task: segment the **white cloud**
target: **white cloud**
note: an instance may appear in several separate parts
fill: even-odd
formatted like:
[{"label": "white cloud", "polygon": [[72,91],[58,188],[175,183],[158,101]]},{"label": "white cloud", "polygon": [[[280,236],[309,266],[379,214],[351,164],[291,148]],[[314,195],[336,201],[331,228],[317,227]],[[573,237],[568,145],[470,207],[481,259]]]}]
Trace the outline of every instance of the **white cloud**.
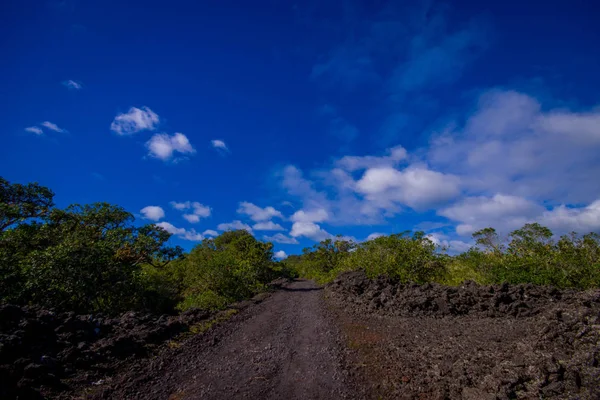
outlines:
[{"label": "white cloud", "polygon": [[356,185],[357,191],[366,195],[368,199],[385,207],[389,204],[397,202],[415,209],[425,209],[444,202],[458,196],[460,192],[459,187],[460,180],[455,176],[441,173],[419,166],[411,166],[403,170],[399,170],[388,167],[368,169]]},{"label": "white cloud", "polygon": [[217,229],[224,231],[233,230],[245,230],[251,233],[252,233],[252,228],[248,225],[238,220],[235,220],[229,223],[222,223],[217,226]]},{"label": "white cloud", "polygon": [[274,253],[274,257],[278,259],[283,259],[287,258],[287,254],[282,250],[281,250]]},{"label": "white cloud", "polygon": [[368,241],[381,237],[385,236],[385,234],[377,232],[376,232],[369,234],[366,240],[367,241]]},{"label": "white cloud", "polygon": [[205,230],[202,234],[206,236],[217,236],[219,235],[217,231],[208,229],[209,230]]},{"label": "white cloud", "polygon": [[150,156],[165,161],[172,159],[175,153],[186,154],[191,154],[195,153],[195,149],[194,149],[185,135],[181,133],[176,133],[170,137],[168,134],[156,134],[146,143],[146,147],[148,148]]},{"label": "white cloud", "polygon": [[229,150],[225,142],[224,141],[215,139],[216,140],[211,140],[211,144],[214,148],[219,149],[226,151],[230,151]]},{"label": "white cloud", "polygon": [[200,221],[200,217],[198,215],[192,214],[184,214],[183,217],[185,219],[189,222],[192,223],[197,223]]},{"label": "white cloud", "polygon": [[317,209],[313,210],[307,210],[309,211],[300,210],[294,213],[290,219],[294,222],[322,222],[327,220],[329,216],[326,210],[322,209]]},{"label": "white cloud", "polygon": [[173,201],[170,202],[170,203],[172,207],[176,209],[181,211],[182,210],[189,209],[191,206],[191,202],[188,201],[180,203]]},{"label": "white cloud", "polygon": [[198,202],[192,202],[188,201],[179,203],[171,200],[170,205],[177,210],[182,211],[191,209],[193,212],[182,215],[188,222],[193,223],[198,223],[201,218],[205,218],[210,216],[212,211],[210,207],[204,205]]},{"label": "white cloud", "polygon": [[275,217],[283,218],[282,213],[270,206],[263,208],[260,207],[248,202],[241,202],[237,211],[237,213],[247,215],[255,222],[260,222],[269,220]]},{"label": "white cloud", "polygon": [[327,239],[332,238],[331,234],[324,230],[318,225],[312,222],[295,222],[292,227],[290,234],[293,237],[301,237],[303,236],[311,239],[315,241],[321,241]]},{"label": "white cloud", "polygon": [[380,157],[372,156],[345,156],[335,163],[341,168],[348,171],[353,171],[372,168],[390,167],[396,165],[401,161],[407,159],[407,151],[401,146],[396,146],[388,150],[389,155]]},{"label": "white cloud", "polygon": [[164,229],[168,232],[182,239],[192,241],[202,241],[204,238],[204,236],[193,229],[187,230],[183,228],[178,228],[168,222],[163,222],[156,223],[155,225],[160,227]]},{"label": "white cloud", "polygon": [[66,80],[68,81],[63,81],[62,84],[69,89],[74,90],[79,90],[83,87],[81,83],[73,80]]},{"label": "white cloud", "polygon": [[60,128],[55,124],[51,122],[47,121],[44,122],[40,124],[50,130],[57,132],[65,132],[65,130]]},{"label": "white cloud", "polygon": [[118,114],[111,124],[111,130],[120,135],[126,135],[135,133],[146,130],[155,130],[160,122],[159,116],[147,107],[137,108],[132,106],[127,113]]},{"label": "white cloud", "polygon": [[255,230],[270,231],[281,231],[285,230],[282,226],[278,224],[271,221],[267,221],[265,222],[261,222],[254,224],[252,228]]},{"label": "white cloud", "polygon": [[34,127],[29,127],[25,128],[25,131],[36,134],[37,135],[42,135],[43,133],[42,129],[36,126],[32,126]]},{"label": "white cloud", "polygon": [[490,197],[468,197],[448,207],[439,210],[438,214],[448,218],[459,223],[456,229],[457,233],[461,235],[471,235],[474,231],[490,226],[504,232],[518,228],[534,218],[536,216],[541,214],[543,207],[529,200],[520,197],[500,194]]},{"label": "white cloud", "polygon": [[278,243],[283,244],[298,244],[299,242],[294,238],[289,237],[281,233],[277,233],[276,235],[270,236],[264,235],[263,238],[264,240]]},{"label": "white cloud", "polygon": [[455,254],[464,252],[470,249],[474,244],[465,242],[460,240],[450,240],[447,235],[439,232],[435,232],[424,236],[432,241],[435,245],[446,248],[449,253]]},{"label": "white cloud", "polygon": [[140,211],[144,217],[144,218],[156,221],[161,220],[159,219],[164,218],[165,214],[164,210],[161,207],[157,206],[147,206],[140,210]]},{"label": "white cloud", "polygon": [[479,107],[463,126],[456,129],[450,129],[434,137],[426,156],[430,165],[434,168],[459,175],[464,186],[469,192],[491,196],[498,193],[523,197],[540,202],[575,204],[589,203],[598,197],[597,178],[600,174],[600,109],[584,112],[573,112],[565,109],[545,111],[539,101],[528,95],[513,91],[491,91],[480,97]]},{"label": "white cloud", "polygon": [[548,227],[558,233],[564,233],[574,231],[584,234],[590,232],[600,232],[600,199],[584,207],[574,208],[570,208],[563,205],[557,207],[552,210],[545,211],[538,219],[541,224]]}]

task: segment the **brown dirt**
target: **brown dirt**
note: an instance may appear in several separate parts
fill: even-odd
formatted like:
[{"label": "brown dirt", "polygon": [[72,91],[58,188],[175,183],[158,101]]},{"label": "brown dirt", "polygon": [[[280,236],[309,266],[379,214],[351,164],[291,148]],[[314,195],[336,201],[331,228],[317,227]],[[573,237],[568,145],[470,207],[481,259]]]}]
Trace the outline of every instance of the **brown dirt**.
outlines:
[{"label": "brown dirt", "polygon": [[256,399],[335,399],[351,397],[341,365],[339,339],[340,335],[328,316],[322,300],[322,291],[311,281],[296,281],[269,297],[261,303],[232,316],[230,320],[208,330],[205,334],[192,337],[178,348],[165,352],[155,359],[135,364],[125,373],[108,382],[89,397],[112,399]]},{"label": "brown dirt", "polygon": [[346,273],[323,290],[310,281],[296,280],[273,293],[260,295],[214,315],[197,310],[179,316],[161,317],[127,313],[113,320],[93,316],[57,315],[41,310],[0,306],[0,398],[36,398],[79,399],[340,399],[600,399],[600,291],[576,292],[529,285],[480,286],[470,282],[458,288],[435,285],[402,285],[385,278],[370,280],[361,272]]},{"label": "brown dirt", "polygon": [[356,395],[363,398],[422,399],[600,399],[600,291],[572,292],[528,285],[484,287],[470,283],[457,288],[434,285],[401,285],[385,279],[369,280],[360,271],[340,276],[327,290],[327,296],[343,332],[347,346],[347,368],[360,389]]}]

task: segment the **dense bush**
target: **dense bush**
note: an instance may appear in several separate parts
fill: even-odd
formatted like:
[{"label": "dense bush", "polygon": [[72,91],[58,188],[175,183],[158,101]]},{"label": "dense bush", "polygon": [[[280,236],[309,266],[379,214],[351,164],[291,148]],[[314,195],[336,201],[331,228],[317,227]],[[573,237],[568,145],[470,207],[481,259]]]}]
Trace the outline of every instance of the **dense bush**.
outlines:
[{"label": "dense bush", "polygon": [[487,228],[472,234],[477,244],[465,253],[453,256],[447,255],[421,232],[417,232],[411,237],[405,234],[398,234],[382,237],[358,244],[341,241],[328,240],[305,250],[301,256],[290,257],[285,263],[296,270],[300,275],[323,282],[330,281],[342,271],[363,270],[371,277],[385,275],[402,282],[436,282],[453,285],[472,280],[482,284],[503,283],[528,283],[585,289],[600,286],[600,236],[592,232],[583,236],[573,233],[555,239],[553,233],[547,228],[534,223],[512,232],[506,240],[501,239],[493,228]]},{"label": "dense bush", "polygon": [[63,311],[117,313],[127,310],[142,309],[160,313],[193,307],[217,309],[261,291],[270,280],[290,273],[283,264],[273,262],[272,244],[258,241],[246,231],[227,232],[213,239],[206,239],[187,255],[178,247],[165,246],[171,234],[154,225],[136,226],[132,215],[118,206],[102,203],[87,205],[73,205],[63,209],[53,208],[53,193],[48,189],[35,183],[26,185],[11,184],[0,177],[0,301],[21,304],[35,304]]},{"label": "dense bush", "polygon": [[214,309],[222,308],[226,304],[246,298],[264,290],[266,284],[283,273],[282,269],[277,270],[273,261],[273,245],[256,240],[251,234],[244,230],[239,230],[224,233],[213,239],[206,239],[196,246],[179,266],[181,273],[183,288],[183,300],[178,306],[179,310],[191,307]]}]

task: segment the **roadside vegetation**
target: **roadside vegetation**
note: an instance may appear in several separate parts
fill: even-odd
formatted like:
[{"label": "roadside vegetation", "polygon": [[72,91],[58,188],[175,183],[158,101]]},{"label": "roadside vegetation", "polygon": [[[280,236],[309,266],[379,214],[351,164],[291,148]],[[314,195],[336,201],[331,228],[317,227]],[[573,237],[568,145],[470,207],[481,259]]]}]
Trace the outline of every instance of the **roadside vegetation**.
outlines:
[{"label": "roadside vegetation", "polygon": [[341,240],[326,240],[282,262],[273,261],[273,243],[259,241],[246,231],[232,231],[204,240],[186,254],[180,247],[167,246],[170,233],[152,224],[136,225],[133,215],[120,207],[105,203],[74,205],[61,209],[54,206],[53,191],[36,183],[12,184],[0,177],[0,302],[21,305],[37,305],[61,311],[114,314],[130,310],[141,310],[159,313],[173,313],[195,307],[215,311],[265,290],[269,282],[279,277],[303,276],[322,283],[331,281],[342,271],[364,270],[369,277],[385,275],[402,282],[437,282],[454,286],[470,279],[481,284],[507,283],[529,283],[583,289],[600,286],[600,235],[593,233],[579,235],[575,233],[556,238],[549,229],[537,224],[528,224],[502,239],[491,227],[473,233],[477,246],[460,255],[451,255],[435,244],[422,232],[395,234],[360,243]]},{"label": "roadside vegetation", "polygon": [[523,283],[582,289],[600,287],[600,235],[593,233],[582,235],[573,233],[556,238],[551,230],[536,223],[532,223],[510,233],[507,238],[501,238],[493,228],[487,228],[473,233],[476,245],[466,252],[452,256],[447,254],[446,249],[437,246],[422,232],[394,234],[359,243],[329,239],[304,250],[302,255],[289,257],[284,263],[290,268],[298,271],[299,275],[324,283],[332,281],[340,272],[362,270],[370,277],[384,275],[401,282],[412,282],[417,283],[436,282],[449,285],[457,285],[469,280],[482,284]]},{"label": "roadside vegetation", "polygon": [[103,203],[70,206],[64,209],[56,208],[53,202],[54,192],[36,183],[14,185],[0,177],[0,302],[21,305],[37,305],[58,311],[115,314],[130,310],[140,310],[161,313],[170,313],[194,307],[215,310],[263,291],[271,280],[290,273],[283,264],[276,263],[273,259],[272,243],[261,242],[245,231],[226,232],[216,238],[206,239],[187,254],[179,247],[171,247],[166,244],[171,234],[152,224],[143,225],[135,224],[134,216],[119,206]]}]

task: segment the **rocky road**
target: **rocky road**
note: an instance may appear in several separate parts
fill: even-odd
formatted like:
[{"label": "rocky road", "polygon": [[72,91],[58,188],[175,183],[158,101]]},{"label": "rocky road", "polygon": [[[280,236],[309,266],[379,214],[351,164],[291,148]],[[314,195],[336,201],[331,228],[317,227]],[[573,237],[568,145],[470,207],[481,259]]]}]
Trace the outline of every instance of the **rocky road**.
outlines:
[{"label": "rocky road", "polygon": [[129,371],[115,378],[92,396],[96,398],[129,399],[325,399],[351,398],[347,377],[343,371],[341,336],[328,314],[320,288],[310,281],[300,280],[291,283],[262,302],[244,310],[226,322],[188,340],[178,349],[166,352],[155,358],[132,366]]}]

